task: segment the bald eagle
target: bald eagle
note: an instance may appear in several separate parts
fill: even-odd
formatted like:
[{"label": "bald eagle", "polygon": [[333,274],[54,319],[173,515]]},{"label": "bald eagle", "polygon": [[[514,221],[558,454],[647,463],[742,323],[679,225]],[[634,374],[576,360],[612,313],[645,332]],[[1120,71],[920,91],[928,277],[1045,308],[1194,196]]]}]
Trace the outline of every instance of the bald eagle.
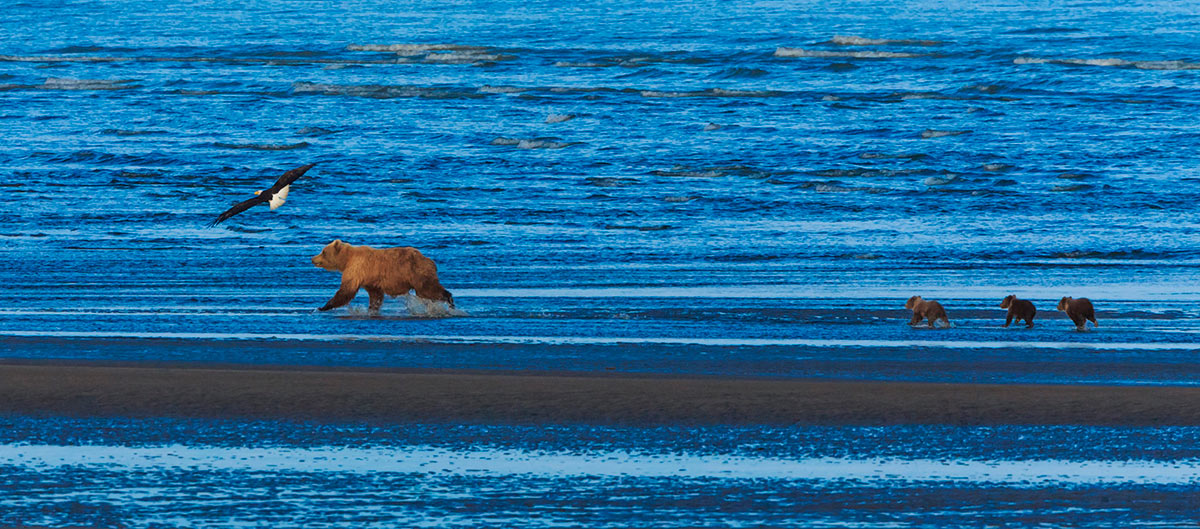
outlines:
[{"label": "bald eagle", "polygon": [[218,216],[208,227],[212,227],[250,208],[260,204],[269,204],[271,211],[283,205],[286,200],[291,184],[316,164],[309,164],[285,172],[270,188],[254,192],[256,197],[236,204]]}]

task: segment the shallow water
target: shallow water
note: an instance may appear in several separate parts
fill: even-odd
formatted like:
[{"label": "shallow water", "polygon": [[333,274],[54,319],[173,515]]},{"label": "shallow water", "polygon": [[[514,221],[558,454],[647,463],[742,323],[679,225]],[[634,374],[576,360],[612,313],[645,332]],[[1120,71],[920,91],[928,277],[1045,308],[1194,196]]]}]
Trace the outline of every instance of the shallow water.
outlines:
[{"label": "shallow water", "polygon": [[[1200,479],[1194,428],[990,427],[658,427],[420,425],[386,426],[278,424],[225,421],[36,420],[7,418],[0,448],[0,489],[21,494],[0,494],[0,523],[124,525],[130,527],[223,525],[228,526],[471,526],[485,525],[538,527],[721,526],[843,527],[944,526],[1040,523],[1077,526],[1176,525],[1191,521],[1199,505],[1193,491]],[[84,431],[105,431],[106,444],[90,443]]]},{"label": "shallow water", "polygon": [[[1200,170],[1195,163],[1200,102],[1200,9],[1183,2],[1030,4],[1011,2],[702,2],[683,5],[610,0],[589,5],[485,0],[398,6],[354,1],[327,5],[265,0],[232,11],[210,2],[27,2],[6,5],[0,24],[0,263],[0,357],[250,364],[285,364],[1012,383],[1197,384],[1200,347]],[[848,514],[822,502],[811,519],[794,516],[819,498],[813,490],[768,476],[754,485],[671,480],[602,481],[579,509],[601,508],[602,517],[548,518],[546,524],[852,525],[1000,523],[1133,524],[1176,520],[1156,515],[1182,507],[1167,485],[1044,486],[987,518],[969,518],[963,505],[995,505],[1009,496],[964,496],[941,486],[903,488],[896,495],[841,489],[874,507]],[[337,290],[337,275],[313,267],[308,259],[334,238],[375,246],[414,245],[434,260],[461,313],[403,298],[388,301],[380,318],[365,314],[366,296],[333,313],[314,312]],[[92,491],[57,498],[74,517],[0,520],[5,523],[203,525],[244,504],[202,501],[182,511],[121,511],[102,494],[140,481],[126,468]],[[210,230],[208,222],[291,167],[317,162],[276,212],[258,207]],[[943,302],[955,326],[945,330],[909,329],[903,300],[917,294]],[[738,497],[727,507],[685,495],[658,519],[641,518],[648,492],[664,486]],[[498,490],[565,490],[562,481],[437,481],[450,494],[482,496]],[[247,526],[301,520],[307,525],[367,524],[370,515],[328,511],[310,496],[311,517],[243,518]],[[1081,334],[1053,306],[1064,295],[1093,299],[1101,326]],[[497,515],[462,523],[517,524],[531,499],[510,497],[465,508]],[[1005,328],[999,302],[1007,293],[1035,301],[1037,326]],[[463,513],[418,501],[379,519],[410,526]],[[281,475],[313,491],[346,486],[342,478]],[[138,493],[151,498],[179,475],[165,469]],[[779,484],[792,500],[755,495],[763,483]],[[1069,506],[1092,496],[1116,498],[1084,512]],[[954,460],[1009,461],[978,448]],[[1085,458],[1105,465],[1126,459],[1102,450]],[[165,447],[189,440],[196,432],[178,432],[159,441]],[[389,474],[376,482],[394,489],[414,486]],[[117,443],[102,433],[86,436],[91,444]],[[36,476],[18,461],[9,476]],[[930,516],[922,500],[953,514]],[[546,453],[571,448],[569,436]],[[873,462],[871,451],[844,456]]]}]

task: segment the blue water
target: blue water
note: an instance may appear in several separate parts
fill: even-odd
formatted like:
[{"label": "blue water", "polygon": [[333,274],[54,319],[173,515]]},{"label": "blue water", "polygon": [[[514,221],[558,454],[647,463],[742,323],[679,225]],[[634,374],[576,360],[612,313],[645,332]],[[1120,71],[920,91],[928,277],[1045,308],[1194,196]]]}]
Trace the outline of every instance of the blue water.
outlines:
[{"label": "blue water", "polygon": [[[1200,8],[1190,3],[824,2],[590,3],[476,1],[396,4],[267,0],[230,6],[207,2],[36,2],[0,7],[0,357],[240,364],[287,364],[1008,383],[1196,384],[1200,379],[1200,173]],[[335,237],[354,244],[416,247],[435,260],[462,313],[393,298],[377,318],[365,313],[366,296],[332,313],[315,312],[337,289],[338,276],[312,266],[308,259]],[[210,230],[209,221],[292,167],[316,162],[277,211],[257,207]],[[914,294],[943,302],[955,327],[936,331],[908,328],[904,300]],[[1093,299],[1101,326],[1081,334],[1053,306],[1064,295]],[[1034,301],[1039,311],[1034,329],[1002,328],[1007,293]],[[754,525],[763,518],[699,507],[690,524]],[[595,524],[636,525],[636,511],[617,509]],[[1130,522],[1098,510],[1063,523]],[[181,515],[168,523],[186,527],[212,520]],[[1019,509],[983,521],[1013,524]]]}]

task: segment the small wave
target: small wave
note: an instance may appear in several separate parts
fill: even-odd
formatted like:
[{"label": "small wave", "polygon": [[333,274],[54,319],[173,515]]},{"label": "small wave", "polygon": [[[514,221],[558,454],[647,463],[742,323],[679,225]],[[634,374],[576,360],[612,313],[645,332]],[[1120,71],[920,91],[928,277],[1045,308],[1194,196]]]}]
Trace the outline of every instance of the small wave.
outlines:
[{"label": "small wave", "polygon": [[722,177],[726,175],[726,172],[716,169],[692,169],[680,166],[676,166],[669,170],[659,170],[651,171],[651,174],[658,176],[681,177],[690,177],[711,178]]},{"label": "small wave", "polygon": [[708,123],[703,127],[703,131],[714,131],[718,130],[722,128],[721,125],[715,124],[717,123],[710,123],[712,122]]},{"label": "small wave", "polygon": [[1068,27],[1036,27],[1034,28],[1029,28],[1006,31],[1005,34],[1024,35],[1043,34],[1066,33],[1078,32],[1082,31],[1081,29]]},{"label": "small wave", "polygon": [[517,149],[560,149],[579,144],[581,142],[559,142],[547,140],[521,140],[517,145]]},{"label": "small wave", "polygon": [[515,57],[507,55],[469,51],[465,52],[461,51],[451,51],[447,52],[435,52],[427,54],[424,58],[424,62],[428,63],[451,64],[472,64],[486,62],[491,62],[514,59]]},{"label": "small wave", "polygon": [[472,98],[484,97],[475,90],[470,91],[447,88],[428,87],[405,85],[343,85],[303,82],[294,82],[292,86],[293,93],[307,94],[361,97],[382,99],[395,98],[422,98],[439,99]]},{"label": "small wave", "polygon": [[549,124],[558,123],[564,122],[575,118],[576,116],[572,114],[552,114],[547,115],[545,119],[545,123]]},{"label": "small wave", "polygon": [[1009,171],[1015,168],[1013,165],[1005,163],[991,163],[983,165],[983,170],[991,172],[1004,172]]},{"label": "small wave", "polygon": [[931,46],[941,45],[942,41],[930,40],[908,39],[874,39],[855,36],[834,36],[829,42],[836,45],[855,46],[896,45],[908,45]]},{"label": "small wave", "polygon": [[600,68],[616,66],[616,63],[598,62],[583,62],[559,61],[554,63],[554,67],[567,67],[590,68]]},{"label": "small wave", "polygon": [[485,85],[478,89],[480,93],[495,94],[512,94],[525,92],[529,89],[507,86],[493,86]]},{"label": "small wave", "polygon": [[958,179],[958,175],[944,175],[946,176],[934,177],[935,176],[928,177],[923,180],[923,184],[929,186],[936,186],[945,185],[953,182]]},{"label": "small wave", "polygon": [[1065,192],[1084,191],[1089,190],[1093,188],[1093,186],[1089,184],[1074,184],[1068,185],[1054,186],[1050,191],[1057,192]]},{"label": "small wave", "polygon": [[167,134],[167,131],[157,130],[141,130],[119,129],[105,129],[100,132],[105,135],[130,136],[151,135],[163,134]]},{"label": "small wave", "polygon": [[1014,64],[1022,65],[1027,64],[1051,64],[1106,67],[1117,67],[1150,70],[1166,70],[1170,71],[1185,70],[1195,70],[1200,69],[1200,63],[1179,60],[1163,61],[1133,61],[1117,58],[1081,59],[1067,58],[1063,59],[1055,58],[1050,59],[1030,57],[1019,57],[1013,60]]},{"label": "small wave", "polygon": [[1094,178],[1094,176],[1089,174],[1075,173],[1064,173],[1057,176],[1057,178],[1061,179],[1072,180],[1082,180],[1087,179]]},{"label": "small wave", "polygon": [[267,151],[279,151],[299,149],[309,147],[310,143],[303,142],[292,144],[261,144],[255,143],[241,144],[216,142],[211,145],[221,148],[234,149],[260,150]]},{"label": "small wave", "polygon": [[902,52],[874,51],[837,51],[813,50],[785,47],[777,47],[773,56],[787,58],[850,58],[873,59],[898,58],[913,58],[929,56],[929,54],[921,54]]},{"label": "small wave", "polygon": [[649,98],[675,98],[698,97],[770,97],[782,95],[782,92],[771,91],[749,90],[733,90],[717,88],[695,91],[668,91],[646,90],[640,91],[641,96]]},{"label": "small wave", "polygon": [[662,198],[665,202],[672,203],[684,203],[692,201],[701,198],[696,196],[666,196]]},{"label": "small wave", "polygon": [[637,184],[639,180],[632,178],[610,177],[589,177],[584,180],[589,185],[599,187],[619,187],[628,185]]},{"label": "small wave", "polygon": [[401,55],[419,55],[431,52],[483,52],[489,49],[485,47],[445,44],[353,44],[346,47],[347,51],[365,51],[392,52]]},{"label": "small wave", "polygon": [[768,75],[768,71],[757,68],[734,67],[727,68],[709,75],[708,78],[713,79],[749,79],[762,77]]},{"label": "small wave", "polygon": [[963,131],[927,129],[920,133],[921,138],[927,139],[954,136],[970,133],[971,131],[967,130]]},{"label": "small wave", "polygon": [[273,230],[270,228],[248,228],[239,226],[233,223],[222,226],[225,229],[229,231],[241,233],[252,234],[265,233]]},{"label": "small wave", "polygon": [[887,96],[891,99],[898,99],[902,101],[917,100],[961,100],[966,99],[963,97],[955,96],[934,92],[901,92]]},{"label": "small wave", "polygon": [[847,169],[827,169],[814,171],[810,173],[815,176],[834,178],[859,177],[888,177],[906,173],[909,171],[899,171],[888,169],[858,167]]},{"label": "small wave", "polygon": [[115,80],[93,79],[57,78],[52,77],[45,80],[45,82],[40,87],[44,89],[63,90],[118,90],[136,88],[138,86],[129,84],[135,80]]},{"label": "small wave", "polygon": [[661,231],[673,229],[674,226],[663,224],[665,225],[636,226],[638,225],[622,225],[610,224],[604,226],[604,229],[611,230],[625,230],[648,231]]},{"label": "small wave", "polygon": [[1140,249],[1134,249],[1132,250],[1100,251],[1075,250],[1071,251],[1056,252],[1045,256],[1046,258],[1057,259],[1097,259],[1118,260],[1122,259],[1135,260],[1151,260],[1178,257],[1168,252],[1150,252]]},{"label": "small wave", "polygon": [[502,146],[515,146],[519,149],[560,149],[579,144],[582,142],[561,142],[555,141],[551,138],[543,138],[527,139],[503,137],[498,137],[489,142],[493,145]]},{"label": "small wave", "polygon": [[303,127],[296,132],[297,135],[306,136],[323,136],[337,133],[336,131],[320,127],[310,126],[308,127]]}]

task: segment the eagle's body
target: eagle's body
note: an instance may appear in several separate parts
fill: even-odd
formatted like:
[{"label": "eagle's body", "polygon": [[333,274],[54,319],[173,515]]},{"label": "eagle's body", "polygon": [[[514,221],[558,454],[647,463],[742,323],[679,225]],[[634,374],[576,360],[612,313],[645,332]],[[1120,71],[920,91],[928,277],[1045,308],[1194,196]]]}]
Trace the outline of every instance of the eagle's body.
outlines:
[{"label": "eagle's body", "polygon": [[[269,200],[270,210],[274,210],[281,206],[285,203],[291,185],[285,186],[277,192],[272,195]],[[259,195],[263,192],[262,191],[258,191],[254,194]]]},{"label": "eagle's body", "polygon": [[285,203],[290,189],[290,185],[316,164],[309,164],[286,172],[268,189],[255,192],[256,197],[236,204],[220,215],[209,226],[211,227],[259,204],[268,204],[273,211]]}]

